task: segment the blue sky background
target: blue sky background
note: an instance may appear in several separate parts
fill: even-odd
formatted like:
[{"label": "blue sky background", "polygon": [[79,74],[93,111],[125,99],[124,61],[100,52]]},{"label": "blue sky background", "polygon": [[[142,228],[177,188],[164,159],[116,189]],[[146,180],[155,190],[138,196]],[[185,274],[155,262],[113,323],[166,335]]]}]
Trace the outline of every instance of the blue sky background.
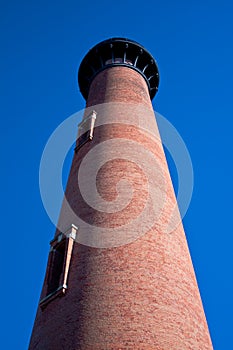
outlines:
[{"label": "blue sky background", "polygon": [[[1,314],[2,324],[1,349],[27,349],[44,276],[50,240],[54,234],[54,227],[44,210],[39,191],[38,178],[40,158],[47,139],[53,131],[64,119],[84,107],[84,101],[77,86],[77,71],[82,58],[91,47],[100,41],[113,36],[128,37],[141,43],[153,54],[159,65],[161,80],[159,92],[153,102],[154,108],[171,122],[180,133],[188,148],[193,162],[195,181],[192,201],[184,222],[185,229],[215,350],[223,350],[232,348],[233,308],[232,208],[233,187],[232,182],[233,166],[232,162],[233,70],[232,66],[233,58],[233,6],[231,1],[186,1],[182,0],[170,1],[91,1],[23,1],[1,1],[0,20],[1,53],[0,58],[1,77],[0,81],[1,111],[1,217]],[[67,160],[64,175],[69,168]]]}]

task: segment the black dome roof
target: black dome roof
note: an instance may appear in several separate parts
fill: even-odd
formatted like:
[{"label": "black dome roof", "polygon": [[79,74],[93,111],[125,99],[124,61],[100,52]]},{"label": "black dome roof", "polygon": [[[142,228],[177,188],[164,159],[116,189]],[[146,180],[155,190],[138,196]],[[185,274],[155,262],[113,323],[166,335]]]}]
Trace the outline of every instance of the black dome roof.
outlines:
[{"label": "black dome roof", "polygon": [[147,83],[151,100],[153,98],[158,90],[159,80],[159,73],[157,64],[152,55],[141,45],[135,41],[125,38],[120,38],[116,37],[102,41],[93,47],[85,56],[80,65],[78,75],[78,81],[81,93],[85,99],[87,99],[91,82],[98,73],[105,69],[115,66],[126,66],[135,70],[143,76]]}]

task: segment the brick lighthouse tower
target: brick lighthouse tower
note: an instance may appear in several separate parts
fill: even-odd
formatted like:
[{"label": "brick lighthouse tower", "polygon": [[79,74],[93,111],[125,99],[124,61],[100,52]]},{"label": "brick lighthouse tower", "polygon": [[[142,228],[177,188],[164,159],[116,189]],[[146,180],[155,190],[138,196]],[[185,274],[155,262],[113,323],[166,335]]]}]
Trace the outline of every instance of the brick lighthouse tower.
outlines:
[{"label": "brick lighthouse tower", "polygon": [[199,292],[165,157],[151,102],[158,89],[159,77],[156,62],[146,49],[134,41],[121,38],[113,38],[99,43],[87,53],[80,66],[78,79],[80,90],[86,101],[86,109],[79,127],[75,150],[59,220],[54,238],[50,243],[50,250],[45,278],[29,347],[30,350],[118,350],[122,349],[143,350],[211,350],[212,346]]}]

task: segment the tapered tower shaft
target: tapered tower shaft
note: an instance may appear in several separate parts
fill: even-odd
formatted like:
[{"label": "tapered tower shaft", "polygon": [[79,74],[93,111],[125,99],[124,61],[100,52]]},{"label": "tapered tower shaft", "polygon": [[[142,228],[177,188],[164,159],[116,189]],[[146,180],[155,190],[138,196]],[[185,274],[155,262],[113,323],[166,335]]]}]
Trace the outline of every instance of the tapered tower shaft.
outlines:
[{"label": "tapered tower shaft", "polygon": [[168,169],[151,102],[158,88],[159,77],[156,63],[151,55],[139,44],[127,39],[114,38],[96,45],[84,58],[79,71],[79,86],[87,104],[83,119],[79,126],[79,132],[63,204],[55,236],[52,242],[46,275],[29,348],[33,350],[67,349],[72,350],[107,349],[162,350],[211,350],[212,346],[200,296]]}]

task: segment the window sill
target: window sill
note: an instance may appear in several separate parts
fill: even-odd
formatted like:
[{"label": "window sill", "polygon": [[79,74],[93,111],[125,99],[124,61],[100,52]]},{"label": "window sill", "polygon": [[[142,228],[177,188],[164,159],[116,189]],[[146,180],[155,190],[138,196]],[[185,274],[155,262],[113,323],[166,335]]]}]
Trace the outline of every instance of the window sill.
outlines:
[{"label": "window sill", "polygon": [[65,294],[67,289],[67,287],[66,285],[62,285],[59,287],[53,292],[49,294],[41,300],[39,304],[42,310],[47,306],[47,304],[59,296],[61,296]]}]

